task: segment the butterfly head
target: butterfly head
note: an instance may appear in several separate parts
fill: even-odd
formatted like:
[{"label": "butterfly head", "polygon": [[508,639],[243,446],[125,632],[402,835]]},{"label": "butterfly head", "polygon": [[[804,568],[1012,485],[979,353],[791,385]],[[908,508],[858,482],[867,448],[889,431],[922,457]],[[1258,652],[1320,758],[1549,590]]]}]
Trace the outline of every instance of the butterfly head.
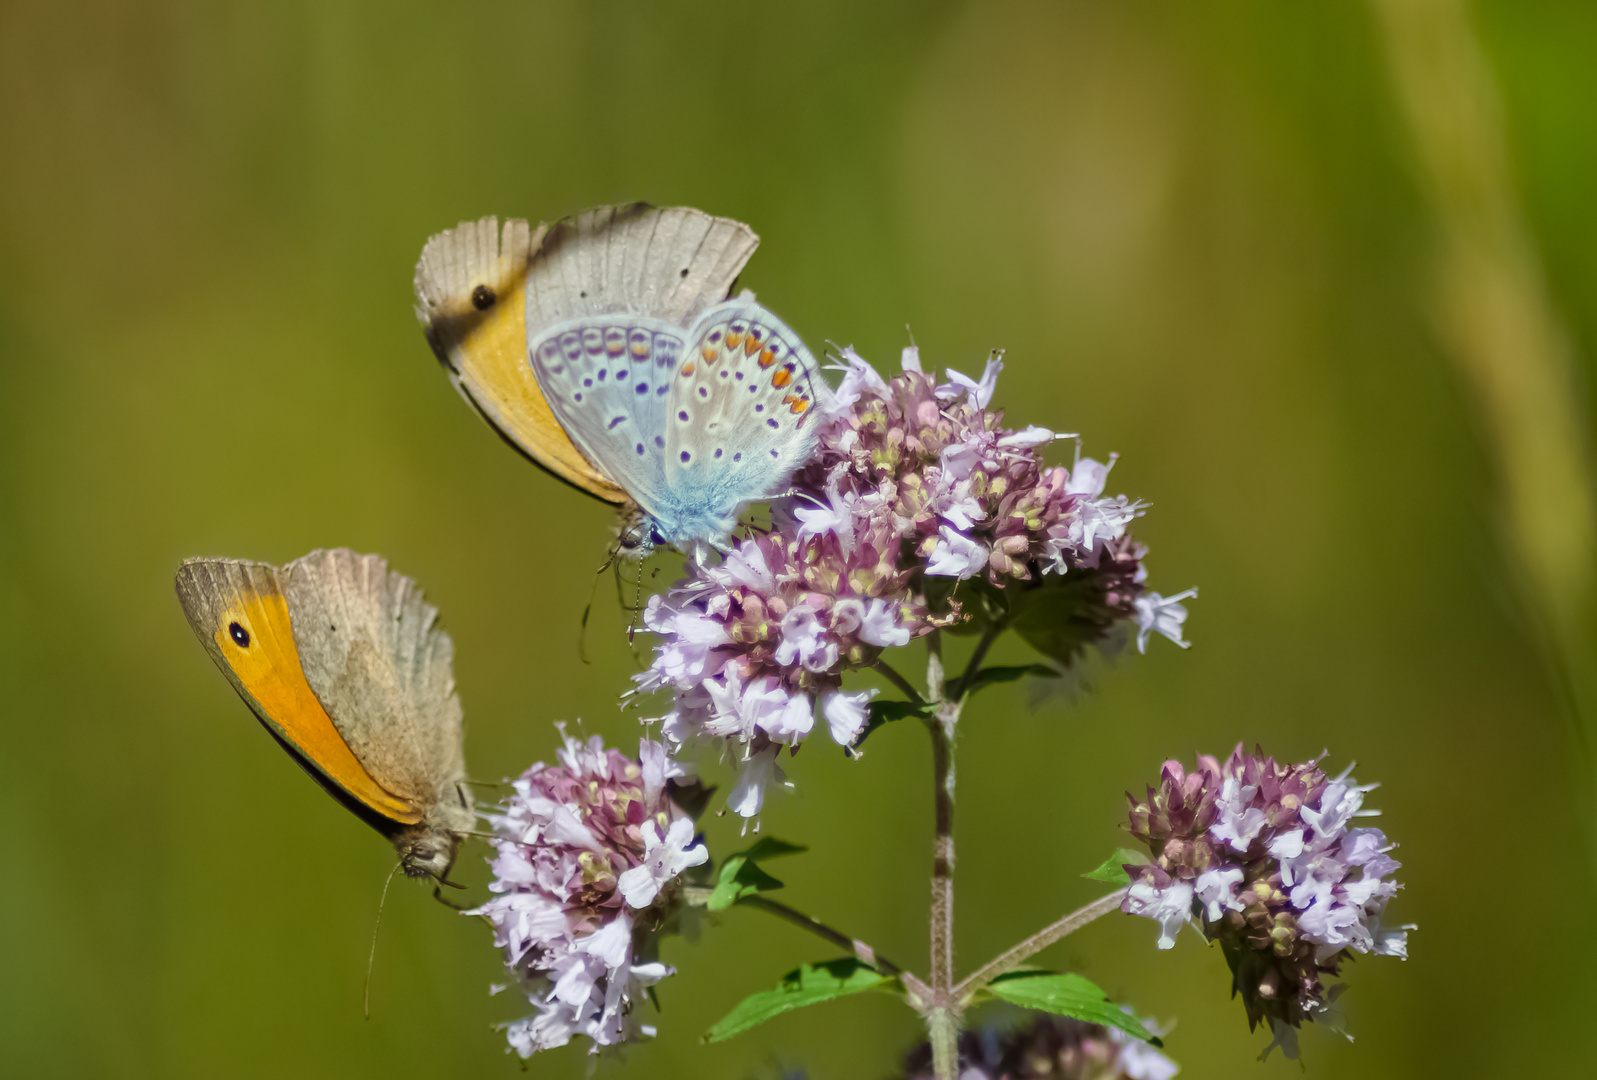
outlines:
[{"label": "butterfly head", "polygon": [[394,837],[395,846],[399,854],[401,866],[407,877],[445,879],[454,861],[460,837],[456,832],[422,825],[404,831]]}]

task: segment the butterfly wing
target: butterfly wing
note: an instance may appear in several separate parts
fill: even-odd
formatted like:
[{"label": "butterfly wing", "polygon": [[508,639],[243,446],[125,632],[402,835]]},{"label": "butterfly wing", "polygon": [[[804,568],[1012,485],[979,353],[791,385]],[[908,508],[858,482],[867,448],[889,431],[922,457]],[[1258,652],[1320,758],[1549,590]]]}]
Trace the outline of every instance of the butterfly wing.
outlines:
[{"label": "butterfly wing", "polygon": [[557,419],[584,454],[620,483],[647,513],[656,513],[666,488],[660,457],[665,448],[665,410],[668,378],[683,353],[687,323],[724,298],[759,240],[745,225],[688,208],[659,208],[634,204],[589,211],[551,226],[531,261],[526,288],[526,322],[531,365]]},{"label": "butterfly wing", "polygon": [[433,236],[424,248],[414,276],[417,310],[428,340],[459,392],[508,443],[555,476],[606,502],[627,502],[625,492],[574,446],[551,411],[527,362],[525,285],[529,259],[543,238],[544,226],[532,231],[524,220],[506,221],[501,236],[496,218],[488,217]]},{"label": "butterfly wing", "polygon": [[464,787],[461,710],[452,675],[452,641],[437,623],[437,613],[411,579],[389,570],[384,558],[339,549],[314,552],[285,566],[280,573],[295,640],[306,679],[354,755],[382,786],[427,809],[427,825],[459,833],[471,827],[470,803]]},{"label": "butterfly wing", "polygon": [[379,782],[353,753],[306,679],[277,570],[268,565],[234,560],[190,559],[178,570],[175,583],[180,602],[196,637],[259,720],[328,791],[386,832],[384,821],[409,826],[423,820],[424,806]]},{"label": "butterfly wing", "polygon": [[800,338],[784,323],[747,294],[701,313],[687,334],[693,345],[672,377],[668,395],[664,465],[667,481],[679,505],[699,508],[710,517],[728,519],[742,502],[779,495],[795,470],[812,456],[817,436],[813,410],[818,391],[817,363]]}]

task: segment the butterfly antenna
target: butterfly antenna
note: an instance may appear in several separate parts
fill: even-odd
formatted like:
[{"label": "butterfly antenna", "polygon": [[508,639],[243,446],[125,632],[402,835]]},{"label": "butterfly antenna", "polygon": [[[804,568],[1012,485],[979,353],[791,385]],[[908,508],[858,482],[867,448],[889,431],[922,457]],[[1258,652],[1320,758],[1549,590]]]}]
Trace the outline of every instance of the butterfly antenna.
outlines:
[{"label": "butterfly antenna", "polygon": [[387,893],[393,878],[403,866],[403,862],[398,862],[387,877],[381,894],[378,913],[371,942],[363,994],[363,1011],[366,1019],[370,1020],[370,989],[376,950],[382,915],[385,906]]}]

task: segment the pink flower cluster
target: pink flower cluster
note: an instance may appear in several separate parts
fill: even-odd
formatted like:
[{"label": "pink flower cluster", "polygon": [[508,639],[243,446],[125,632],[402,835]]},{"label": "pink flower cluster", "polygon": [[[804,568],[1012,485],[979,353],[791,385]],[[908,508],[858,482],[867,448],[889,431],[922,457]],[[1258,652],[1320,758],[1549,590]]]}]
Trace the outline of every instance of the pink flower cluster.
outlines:
[{"label": "pink flower cluster", "polygon": [[586,1035],[596,1048],[654,1034],[634,1014],[645,988],[674,972],[656,957],[658,933],[676,913],[677,876],[709,859],[705,846],[695,840],[694,823],[670,800],[671,780],[683,774],[657,742],[642,740],[639,760],[630,759],[595,736],[585,744],[564,734],[557,767],[537,763],[513,783],[513,792],[498,813],[486,814],[496,835],[492,900],[467,914],[484,916],[494,927],[495,941],[537,1013],[507,1026],[509,1044],[522,1057],[568,1043],[573,1035]]},{"label": "pink flower cluster", "polygon": [[1400,886],[1389,877],[1401,865],[1387,854],[1393,847],[1379,829],[1352,827],[1353,818],[1375,814],[1361,809],[1364,794],[1377,785],[1359,785],[1346,774],[1328,779],[1314,761],[1289,767],[1238,746],[1224,764],[1204,755],[1191,773],[1175,761],[1165,762],[1158,787],[1149,787],[1146,800],[1131,799],[1130,830],[1152,852],[1152,864],[1126,866],[1133,880],[1122,910],[1154,918],[1161,924],[1160,948],[1171,948],[1181,926],[1190,919],[1208,941],[1220,943],[1233,973],[1233,990],[1242,996],[1251,1027],[1265,1019],[1288,1056],[1296,1056],[1296,1027],[1325,1015],[1339,988],[1322,985],[1353,952],[1406,958],[1408,927],[1388,928],[1383,924],[1385,906]]},{"label": "pink flower cluster", "polygon": [[1129,523],[1144,512],[1143,503],[1102,495],[1115,457],[1107,463],[1082,458],[1072,467],[1043,465],[1036,451],[1063,436],[1036,425],[1018,431],[1002,427],[1003,413],[989,409],[1003,363],[990,358],[979,382],[952,370],[945,385],[921,370],[917,349],[904,350],[903,372],[889,382],[849,348],[843,351],[843,379],[824,412],[817,458],[795,479],[799,490],[826,496],[822,505],[797,517],[825,528],[842,507],[864,499],[921,562],[927,575],[966,579],[981,575],[994,585],[1029,580],[1037,573],[1063,573],[1072,568],[1096,566],[1107,545],[1123,536]]},{"label": "pink flower cluster", "polygon": [[[1118,1030],[1063,1017],[1035,1014],[1029,1023],[1007,1030],[997,1027],[962,1032],[959,1043],[960,1080],[1170,1080],[1180,1071],[1176,1064],[1157,1049]],[[906,1080],[932,1080],[930,1044],[922,1044],[907,1056],[902,1074]]]},{"label": "pink flower cluster", "polygon": [[648,602],[643,626],[661,638],[650,668],[637,678],[638,692],[670,691],[674,703],[662,720],[662,734],[677,752],[698,741],[719,742],[741,765],[727,805],[746,818],[759,814],[767,787],[785,781],[776,761],[783,747],[794,751],[815,727],[817,706],[834,741],[850,747],[866,727],[873,690],[844,690],[843,674],[875,664],[883,650],[967,620],[955,587],[962,580],[967,591],[1033,587],[1044,575],[1081,577],[1083,586],[1059,600],[1076,606],[1071,641],[1055,662],[1068,663],[1078,645],[1106,639],[1117,624],[1134,620],[1141,628],[1140,645],[1155,631],[1181,644],[1182,598],[1143,594],[1142,549],[1124,532],[1143,507],[1123,496],[1103,497],[1109,465],[1082,458],[1071,467],[1043,465],[1038,451],[1059,437],[1042,427],[1008,430],[990,403],[1002,363],[991,359],[979,382],[952,371],[943,385],[922,371],[914,348],[905,350],[903,372],[889,382],[851,350],[844,350],[843,382],[820,406],[818,454],[794,478],[791,494],[773,504],[771,530],[742,538],[718,565],[691,560],[687,578]]}]

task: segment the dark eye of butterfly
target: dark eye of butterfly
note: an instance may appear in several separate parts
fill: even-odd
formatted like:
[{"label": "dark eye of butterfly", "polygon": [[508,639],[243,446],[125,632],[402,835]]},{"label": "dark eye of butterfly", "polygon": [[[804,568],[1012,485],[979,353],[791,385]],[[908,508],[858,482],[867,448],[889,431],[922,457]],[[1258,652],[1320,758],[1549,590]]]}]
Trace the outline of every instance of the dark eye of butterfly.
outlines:
[{"label": "dark eye of butterfly", "polygon": [[233,641],[242,648],[247,648],[250,644],[250,636],[247,630],[238,622],[232,622],[229,627],[229,633]]},{"label": "dark eye of butterfly", "polygon": [[494,290],[485,284],[477,284],[471,292],[471,302],[476,310],[481,311],[488,309],[496,302],[497,298]]}]

